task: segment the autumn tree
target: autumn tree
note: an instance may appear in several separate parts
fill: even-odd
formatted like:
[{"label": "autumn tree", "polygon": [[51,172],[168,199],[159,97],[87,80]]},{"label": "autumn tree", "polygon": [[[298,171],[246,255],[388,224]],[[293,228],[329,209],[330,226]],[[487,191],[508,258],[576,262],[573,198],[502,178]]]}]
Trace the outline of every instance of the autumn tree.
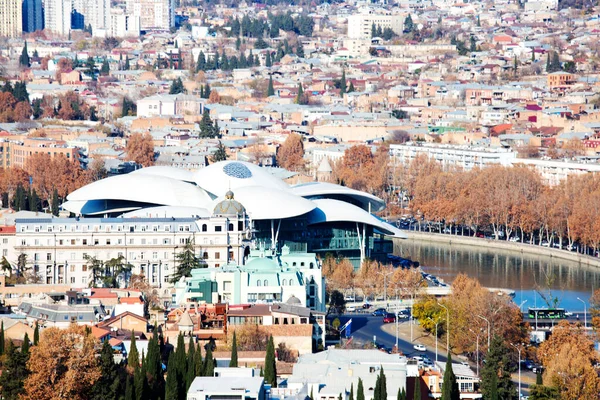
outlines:
[{"label": "autumn tree", "polygon": [[297,134],[291,134],[286,139],[284,143],[277,149],[277,161],[280,166],[290,171],[299,171],[303,170],[305,163],[304,158],[304,147],[302,137]]},{"label": "autumn tree", "polygon": [[26,394],[22,398],[33,400],[49,400],[64,399],[83,400],[88,398],[94,384],[100,377],[101,373],[95,353],[96,339],[82,326],[72,325],[67,329],[47,328],[43,331],[39,344],[31,349],[30,358],[27,365],[31,373],[25,381]]},{"label": "autumn tree", "polygon": [[151,135],[149,134],[133,133],[128,139],[126,149],[128,161],[132,161],[145,167],[153,165],[155,156],[154,143]]}]

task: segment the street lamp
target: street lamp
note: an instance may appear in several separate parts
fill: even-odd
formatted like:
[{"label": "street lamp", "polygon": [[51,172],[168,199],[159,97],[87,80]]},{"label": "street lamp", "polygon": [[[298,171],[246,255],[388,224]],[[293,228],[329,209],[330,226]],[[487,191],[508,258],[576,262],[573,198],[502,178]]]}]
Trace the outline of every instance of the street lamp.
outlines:
[{"label": "street lamp", "polygon": [[489,351],[490,345],[490,341],[491,335],[490,337],[491,331],[491,325],[489,320],[484,317],[480,315],[478,315],[476,316],[487,322],[488,328],[488,353]]},{"label": "street lamp", "polygon": [[383,275],[384,277],[384,299],[387,306],[387,277],[393,274],[395,272],[393,271],[387,272],[381,271],[376,273],[379,275]]},{"label": "street lamp", "polygon": [[525,300],[521,302],[519,306],[520,311],[522,312],[522,306],[528,301],[526,300]]},{"label": "street lamp", "polygon": [[445,309],[447,314],[446,322],[447,328],[447,351],[450,352],[449,339],[450,335],[449,324],[450,315],[449,314],[449,309],[445,306],[439,302],[438,301],[438,305],[439,305]]},{"label": "street lamp", "polygon": [[438,327],[439,321],[435,321],[430,317],[428,317],[428,319],[435,323],[435,337],[436,341],[435,344],[436,352],[436,356],[435,361],[436,359],[436,366],[437,368],[438,356]]},{"label": "street lamp", "polygon": [[509,344],[514,347],[518,351],[519,363],[519,371],[518,380],[519,398],[521,398],[521,348],[511,343]]},{"label": "street lamp", "polygon": [[479,378],[479,344],[480,332],[478,333],[469,328],[469,332],[470,331],[475,334],[476,334],[476,373]]},{"label": "street lamp", "polygon": [[577,299],[583,303],[584,307],[584,329],[588,328],[587,327],[587,320],[586,305],[585,301],[581,300],[578,296]]}]

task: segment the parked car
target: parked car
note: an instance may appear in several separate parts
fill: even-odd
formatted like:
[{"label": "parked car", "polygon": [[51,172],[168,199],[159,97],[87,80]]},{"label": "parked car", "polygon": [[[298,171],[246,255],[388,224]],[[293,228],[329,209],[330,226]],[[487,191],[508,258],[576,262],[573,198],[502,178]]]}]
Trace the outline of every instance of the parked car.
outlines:
[{"label": "parked car", "polygon": [[520,237],[516,236],[511,236],[513,237],[510,237],[509,241],[514,242],[520,242]]},{"label": "parked car", "polygon": [[346,312],[349,313],[353,313],[357,311],[357,308],[354,306],[348,306],[350,307],[346,307]]},{"label": "parked car", "polygon": [[362,306],[363,309],[368,309],[372,307],[372,305],[368,303],[364,303]]},{"label": "parked car", "polygon": [[384,316],[383,321],[384,325],[386,323],[394,323],[396,319],[395,315],[393,314],[388,314]]},{"label": "parked car", "polygon": [[407,313],[401,313],[403,312],[399,313],[398,314],[398,318],[401,319],[407,319],[411,316]]},{"label": "parked car", "polygon": [[416,350],[419,351],[424,352],[426,351],[426,347],[424,345],[420,344],[416,344],[412,347]]},{"label": "parked car", "polygon": [[543,373],[543,366],[539,365],[536,365],[532,368],[532,372],[536,374],[539,373]]},{"label": "parked car", "polygon": [[373,317],[374,316],[385,316],[387,314],[387,310],[384,308],[379,308],[372,312]]}]

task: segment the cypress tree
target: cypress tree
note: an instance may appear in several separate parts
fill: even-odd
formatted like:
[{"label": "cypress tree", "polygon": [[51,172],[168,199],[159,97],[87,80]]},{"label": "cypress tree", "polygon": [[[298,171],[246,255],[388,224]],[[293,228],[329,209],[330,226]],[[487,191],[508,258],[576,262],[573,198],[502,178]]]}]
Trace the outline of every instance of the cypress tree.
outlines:
[{"label": "cypress tree", "polygon": [[268,87],[267,96],[272,96],[276,93],[274,91],[272,75],[269,76],[269,80]]},{"label": "cypress tree", "polygon": [[27,42],[25,42],[19,61],[20,66],[27,67],[31,66],[30,65],[30,59],[28,55]]},{"label": "cypress tree", "polygon": [[190,336],[188,347],[187,358],[186,386],[185,391],[186,394],[196,375],[195,372],[195,358],[196,360],[195,347],[193,342],[193,338],[194,337]]},{"label": "cypress tree", "polygon": [[538,371],[536,375],[536,385],[543,385],[543,378],[541,372]]},{"label": "cypress tree", "polygon": [[130,70],[130,61],[128,55],[126,57],[125,63],[124,70]]},{"label": "cypress tree", "polygon": [[39,211],[39,206],[38,208],[39,202],[39,198],[35,189],[32,189],[31,192],[31,196],[29,200],[29,210],[32,211]]},{"label": "cypress tree", "polygon": [[298,83],[298,88],[297,95],[295,99],[295,103],[298,104],[304,104],[304,93],[303,88],[301,83]]},{"label": "cypress tree", "polygon": [[125,396],[124,400],[135,400],[134,386],[132,377],[128,375],[126,375],[126,376]]},{"label": "cypress tree", "polygon": [[[314,400],[313,391],[313,387],[311,387],[311,390],[309,398],[312,400]],[[262,368],[261,371],[262,373]],[[262,377],[262,374],[261,375]]]},{"label": "cypress tree", "polygon": [[380,371],[380,400],[387,400],[387,385],[386,378],[383,367],[382,367]]},{"label": "cypress tree", "polygon": [[344,93],[346,93],[347,86],[346,85],[346,81],[345,70],[343,70],[341,79],[340,80],[340,97],[343,97]]},{"label": "cypress tree", "polygon": [[271,335],[268,342],[267,347],[265,359],[265,372],[264,370],[265,378],[265,382],[271,385],[271,387],[276,388],[277,386],[277,375],[275,354],[275,350],[274,343],[272,335]]},{"label": "cypress tree", "polygon": [[25,354],[29,354],[30,345],[30,341],[27,333],[25,333],[21,347],[21,352]]},{"label": "cypress tree", "polygon": [[174,357],[174,365],[172,369],[169,364],[169,370],[174,372],[175,377],[177,384],[178,389],[177,390],[178,396],[180,399],[185,392],[186,394],[187,378],[187,366],[185,346],[184,337],[180,332],[177,342],[177,346]]},{"label": "cypress tree", "polygon": [[376,378],[376,382],[375,384],[374,391],[373,400],[381,400],[381,378],[379,373]]},{"label": "cypress tree", "polygon": [[407,400],[407,395],[406,390],[403,386],[402,391],[402,400]]},{"label": "cypress tree", "polygon": [[196,72],[203,71],[207,70],[206,69],[206,59],[205,55],[203,51],[199,51],[201,52],[199,53],[196,65]]},{"label": "cypress tree", "polygon": [[353,81],[351,81],[348,88],[347,93],[350,93],[355,91],[355,88],[352,82]]},{"label": "cypress tree", "polygon": [[421,392],[420,383],[421,379],[419,374],[415,379],[414,391],[413,398],[415,400],[421,400]]},{"label": "cypress tree", "polygon": [[206,352],[204,360],[203,369],[203,376],[208,377],[213,377],[214,373],[215,361],[212,354],[212,346],[209,344],[206,349]]},{"label": "cypress tree", "polygon": [[168,362],[168,366],[166,382],[165,387],[165,400],[179,400],[179,392],[177,379],[177,375],[176,356],[174,352],[171,352],[169,356]]},{"label": "cypress tree", "polygon": [[138,369],[140,364],[139,355],[136,344],[136,339],[133,331],[132,330],[131,336],[131,340],[130,351],[128,356],[127,365],[132,368],[137,369]]},{"label": "cypress tree", "polygon": [[229,367],[238,367],[238,363],[237,342],[236,333],[234,330],[233,336],[231,354],[231,359],[229,365]]},{"label": "cypress tree", "polygon": [[453,371],[452,364],[451,354],[449,351],[447,360],[443,380],[442,393],[441,400],[460,400],[460,394],[456,377]]},{"label": "cypress tree", "polygon": [[164,392],[164,378],[162,369],[162,365],[160,349],[158,342],[158,337],[155,333],[150,340],[148,346],[148,352],[146,360],[146,371],[150,378],[151,385],[151,393],[156,394]]},{"label": "cypress tree", "polygon": [[139,367],[135,370],[134,377],[134,392],[136,400],[144,400],[148,399],[149,390],[147,378],[144,367]]},{"label": "cypress tree", "polygon": [[357,393],[356,400],[365,400],[364,390],[363,383],[361,378],[359,378],[357,388]]},{"label": "cypress tree", "polygon": [[58,216],[59,214],[59,201],[58,192],[56,188],[54,188],[52,194],[52,198],[51,205],[52,213],[54,216]]},{"label": "cypress tree", "polygon": [[349,396],[349,400],[354,400],[354,394],[353,383],[351,383],[350,393]]},{"label": "cypress tree", "polygon": [[266,55],[266,59],[265,64],[266,67],[272,67],[272,60],[270,51],[268,51]]},{"label": "cypress tree", "polygon": [[198,343],[197,345],[194,357],[194,368],[195,376],[202,376],[203,374],[203,363],[201,351],[201,347]]},{"label": "cypress tree", "polygon": [[5,352],[5,338],[4,325],[2,321],[0,329],[0,355],[3,355]]},{"label": "cypress tree", "polygon": [[36,322],[34,332],[33,340],[33,344],[36,346],[38,345],[39,341],[39,326],[37,320]]}]

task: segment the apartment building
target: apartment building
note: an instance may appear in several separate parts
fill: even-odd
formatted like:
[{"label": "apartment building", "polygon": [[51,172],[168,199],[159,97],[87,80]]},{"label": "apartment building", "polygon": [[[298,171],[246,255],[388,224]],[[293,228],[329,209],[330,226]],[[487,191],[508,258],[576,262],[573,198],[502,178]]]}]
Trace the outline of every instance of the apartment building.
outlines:
[{"label": "apartment building", "polygon": [[140,18],[140,28],[143,30],[150,30],[154,29],[163,30],[169,30],[170,28],[175,26],[175,4],[174,0],[127,0],[126,6],[127,14]]},{"label": "apartment building", "polygon": [[76,29],[82,29],[86,27],[91,26],[93,33],[99,29],[105,29],[109,27],[110,23],[110,0],[73,0],[73,15],[79,18],[74,18],[74,21],[79,21],[77,26],[72,27]]},{"label": "apartment building", "polygon": [[67,36],[71,30],[71,17],[73,6],[73,0],[46,0],[44,6],[44,17],[45,29],[56,35]]},{"label": "apartment building", "polygon": [[0,141],[0,167],[4,168],[15,167],[24,168],[30,156],[34,154],[46,153],[53,158],[61,154],[71,161],[75,160],[78,155],[78,149],[67,145],[64,141],[59,141],[47,138],[25,138],[22,142],[12,141]]},{"label": "apartment building", "polygon": [[356,39],[370,39],[373,25],[377,27],[381,26],[382,31],[389,27],[396,34],[401,35],[403,30],[403,26],[405,15],[377,12],[377,13],[369,11],[358,14],[352,15],[348,17],[348,30],[347,34],[349,38]]},{"label": "apartment building", "polygon": [[245,238],[246,220],[215,216],[208,218],[100,218],[72,219],[62,218],[16,219],[16,232],[13,237],[6,237],[2,247],[7,259],[14,265],[21,253],[27,255],[27,263],[46,284],[66,284],[87,286],[91,279],[91,270],[88,265],[87,256],[105,261],[122,256],[125,262],[132,264],[132,274],[144,274],[152,286],[161,286],[167,285],[176,263],[177,256],[189,241],[193,241],[196,254],[200,256],[208,267],[216,267],[231,262],[244,263],[244,251],[250,244]]},{"label": "apartment building", "polygon": [[22,4],[20,0],[0,0],[0,37],[5,37],[14,38],[22,36]]},{"label": "apartment building", "polygon": [[22,26],[24,32],[33,32],[44,29],[44,20],[42,0],[23,0],[22,5],[22,19],[23,23]]}]

